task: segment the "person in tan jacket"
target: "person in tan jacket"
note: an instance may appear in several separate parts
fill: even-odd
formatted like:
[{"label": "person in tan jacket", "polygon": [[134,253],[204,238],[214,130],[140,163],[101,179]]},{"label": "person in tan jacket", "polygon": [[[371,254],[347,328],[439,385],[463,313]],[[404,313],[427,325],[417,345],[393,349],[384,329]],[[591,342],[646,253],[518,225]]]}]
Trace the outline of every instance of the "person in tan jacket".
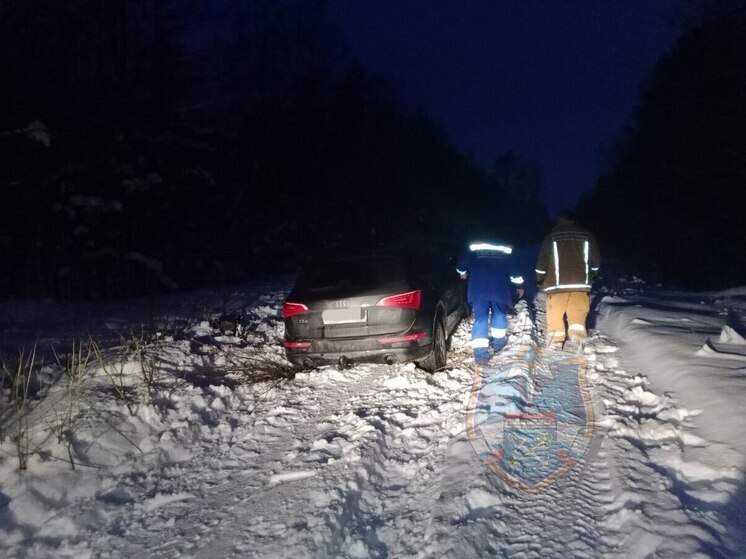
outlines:
[{"label": "person in tan jacket", "polygon": [[[556,225],[543,241],[536,264],[536,282],[546,295],[546,307],[547,329],[546,336],[547,346],[564,344],[567,338],[575,342],[583,343],[587,337],[586,320],[590,307],[589,294],[592,282],[600,268],[600,252],[595,238],[589,231],[577,224],[569,211],[563,210],[559,215]],[[564,323],[567,317],[567,329]]]}]

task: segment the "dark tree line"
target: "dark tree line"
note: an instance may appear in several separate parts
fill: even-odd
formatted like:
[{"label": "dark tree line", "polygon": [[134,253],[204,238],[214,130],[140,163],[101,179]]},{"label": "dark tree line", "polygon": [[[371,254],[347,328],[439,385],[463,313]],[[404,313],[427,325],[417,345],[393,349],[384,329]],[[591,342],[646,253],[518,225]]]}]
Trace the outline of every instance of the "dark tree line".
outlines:
[{"label": "dark tree line", "polygon": [[691,288],[717,288],[746,284],[746,229],[743,218],[743,193],[746,180],[746,13],[743,2],[725,3],[726,10],[689,29],[680,38],[671,52],[659,62],[641,100],[635,121],[620,141],[609,173],[600,179],[594,191],[582,200],[579,209],[583,221],[596,230],[601,244],[629,271],[655,282]]},{"label": "dark tree line", "polygon": [[[0,244],[4,268],[0,283],[1,293],[66,297],[101,297],[238,281],[265,273],[292,270],[310,255],[354,249],[374,251],[391,244],[424,243],[450,251],[469,235],[490,233],[513,242],[533,241],[545,231],[547,217],[534,192],[526,193],[495,170],[485,171],[456,149],[426,115],[403,111],[383,81],[371,75],[350,55],[322,3],[298,0],[226,2],[217,17],[205,3],[178,0],[0,0],[0,108],[0,131],[21,130],[29,121],[40,119],[53,131],[49,148],[13,132],[0,137]],[[527,163],[513,156],[514,171]]]}]

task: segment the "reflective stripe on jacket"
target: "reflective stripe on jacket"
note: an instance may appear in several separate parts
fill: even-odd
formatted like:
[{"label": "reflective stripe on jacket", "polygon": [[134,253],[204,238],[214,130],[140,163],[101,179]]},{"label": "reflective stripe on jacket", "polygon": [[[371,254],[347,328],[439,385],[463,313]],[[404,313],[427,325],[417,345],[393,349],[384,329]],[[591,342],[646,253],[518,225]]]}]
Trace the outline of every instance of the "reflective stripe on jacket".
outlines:
[{"label": "reflective stripe on jacket", "polygon": [[590,232],[571,221],[561,220],[545,238],[541,247],[536,266],[536,282],[547,292],[590,291],[591,284],[600,266],[600,252],[594,237]]}]

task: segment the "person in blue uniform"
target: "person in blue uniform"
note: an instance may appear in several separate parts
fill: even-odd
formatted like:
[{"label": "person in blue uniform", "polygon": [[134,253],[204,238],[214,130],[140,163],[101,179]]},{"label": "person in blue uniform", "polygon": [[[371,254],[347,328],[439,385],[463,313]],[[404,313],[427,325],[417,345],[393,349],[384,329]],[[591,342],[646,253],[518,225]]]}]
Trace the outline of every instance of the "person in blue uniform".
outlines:
[{"label": "person in blue uniform", "polygon": [[508,323],[506,313],[513,305],[513,289],[520,299],[523,295],[523,279],[511,259],[512,247],[504,244],[496,244],[485,242],[473,242],[460,256],[457,265],[457,271],[462,279],[467,280],[467,297],[472,308],[474,318],[471,343],[476,361],[482,363],[489,361],[490,349],[498,351],[506,346]]}]

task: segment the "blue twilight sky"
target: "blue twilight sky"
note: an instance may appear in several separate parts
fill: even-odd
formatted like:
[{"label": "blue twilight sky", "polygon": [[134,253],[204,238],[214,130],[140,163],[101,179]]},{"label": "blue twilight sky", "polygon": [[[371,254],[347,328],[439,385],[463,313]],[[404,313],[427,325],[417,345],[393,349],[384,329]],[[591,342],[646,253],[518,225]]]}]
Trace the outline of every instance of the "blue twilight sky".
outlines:
[{"label": "blue twilight sky", "polygon": [[423,109],[437,122],[441,124],[460,151],[473,154],[479,163],[488,168],[496,156],[512,148],[520,156],[538,161],[544,169],[547,204],[551,212],[574,206],[582,192],[591,188],[605,167],[605,153],[635,109],[641,89],[659,57],[671,48],[679,32],[676,9],[679,0],[525,0],[503,1],[473,0],[330,0],[330,18],[337,21],[357,57],[375,73],[385,76],[406,106]]}]

